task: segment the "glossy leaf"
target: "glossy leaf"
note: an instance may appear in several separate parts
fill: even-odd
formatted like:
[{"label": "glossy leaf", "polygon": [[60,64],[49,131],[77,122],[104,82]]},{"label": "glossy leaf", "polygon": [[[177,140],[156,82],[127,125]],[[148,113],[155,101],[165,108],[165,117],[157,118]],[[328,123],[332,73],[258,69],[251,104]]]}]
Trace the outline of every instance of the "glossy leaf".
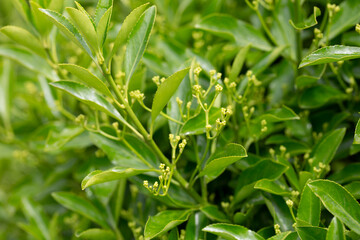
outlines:
[{"label": "glossy leaf", "polygon": [[231,143],[227,144],[224,148],[220,149],[217,151],[211,156],[209,158],[203,170],[201,171],[199,176],[205,176],[207,180],[207,182],[209,182],[213,180],[221,174],[226,168],[228,166],[234,163],[242,158],[247,157],[247,154],[245,148],[239,144]]},{"label": "glossy leaf", "polygon": [[86,14],[79,10],[74,8],[66,8],[67,11],[79,31],[89,45],[95,53],[98,51],[98,46],[97,35],[96,30],[92,22],[88,16]]},{"label": "glossy leaf", "polygon": [[353,144],[360,144],[360,120],[358,120],[355,130],[354,139]]},{"label": "glossy leaf", "polygon": [[113,2],[113,0],[99,0],[96,8],[94,21],[97,26],[101,20],[105,15],[107,11],[109,11],[110,8],[112,8]]},{"label": "glossy leaf", "polygon": [[213,205],[209,205],[201,208],[200,209],[208,218],[214,221],[225,222],[229,222],[229,220],[226,215],[215,206]]},{"label": "glossy leaf", "polygon": [[[198,115],[192,118],[185,122],[180,131],[181,136],[182,135],[191,135],[200,134],[205,132],[205,114],[202,110]],[[209,123],[210,125],[214,125],[217,119],[221,117],[221,110],[213,107],[210,111],[209,114]]]},{"label": "glossy leaf", "polygon": [[346,225],[352,230],[358,234],[360,234],[360,205],[351,194],[340,185],[334,182],[327,180],[316,180],[307,184],[310,188],[320,199],[326,209]]},{"label": "glossy leaf", "polygon": [[[326,165],[330,163],[333,159],[337,150],[341,143],[344,137],[346,129],[345,128],[341,128],[332,131],[329,133],[323,136],[323,137],[314,147],[312,152],[310,156],[313,160],[311,166],[315,166],[318,167],[319,163],[322,163]],[[309,170],[313,171],[313,168]]]},{"label": "glossy leaf", "polygon": [[281,232],[282,231],[292,231],[293,229],[294,220],[286,203],[283,197],[280,196],[267,193],[263,193],[264,199],[265,199],[265,203],[270,213],[274,220],[274,224],[279,224]]},{"label": "glossy leaf", "polygon": [[346,240],[345,234],[345,230],[344,226],[340,220],[335,217],[334,217],[330,224],[326,237],[326,240]]},{"label": "glossy leaf", "polygon": [[141,15],[142,15],[149,5],[149,2],[138,7],[131,12],[125,19],[117,36],[115,40],[113,48],[109,57],[109,59],[107,59],[108,63],[111,59],[116,53],[120,47],[126,43],[129,36],[133,29],[137,23]]},{"label": "glossy leaf", "polygon": [[96,228],[90,228],[76,235],[78,238],[86,240],[96,240],[100,239],[115,240],[116,238],[113,232],[109,230],[100,229]]},{"label": "glossy leaf", "polygon": [[88,86],[93,88],[100,92],[101,93],[109,97],[112,97],[110,90],[107,87],[104,82],[97,77],[89,71],[89,70],[77,65],[71,64],[60,64],[59,66],[64,69],[68,71],[77,77],[80,81]]},{"label": "glossy leaf", "polygon": [[56,81],[58,82],[51,83],[51,85],[68,93],[72,95],[76,98],[88,105],[96,109],[104,112],[111,116],[127,125],[128,125],[121,115],[120,114],[115,108],[113,105],[112,105],[101,96],[98,94],[93,90],[79,83],[71,81]]},{"label": "glossy leaf", "polygon": [[229,240],[238,240],[242,239],[253,240],[265,240],[261,236],[254,232],[242,226],[222,223],[219,223],[215,224],[209,225],[203,229],[203,231],[211,233]]},{"label": "glossy leaf", "polygon": [[294,240],[298,239],[298,236],[296,232],[286,231],[288,232],[282,232],[270,238],[267,239],[269,240]]},{"label": "glossy leaf", "polygon": [[39,73],[52,80],[58,80],[58,78],[49,65],[44,59],[21,48],[20,48],[13,46],[9,46],[3,45],[1,46],[0,47],[0,56],[3,56],[11,59],[16,61],[32,71]]},{"label": "glossy leaf", "polygon": [[1,27],[0,31],[16,42],[24,46],[29,50],[37,54],[42,57],[46,57],[46,53],[40,41],[32,34],[26,30],[22,28],[15,26],[6,26],[2,28]]},{"label": "glossy leaf", "polygon": [[186,68],[175,73],[166,79],[158,88],[156,92],[153,100],[151,116],[152,121],[152,125],[153,125],[156,118],[160,113],[169,101],[173,94],[175,93],[179,86],[182,81],[188,73],[190,68]]},{"label": "glossy leaf", "polygon": [[297,232],[301,239],[304,240],[326,240],[327,230],[323,228],[310,226],[302,226],[300,227],[296,227]]},{"label": "glossy leaf", "polygon": [[350,183],[345,186],[344,186],[350,193],[352,195],[357,199],[360,199],[360,181],[354,181]]},{"label": "glossy leaf", "polygon": [[222,37],[234,40],[241,46],[245,46],[249,44],[254,47],[263,50],[267,51],[271,49],[271,45],[269,43],[259,31],[249,24],[242,21],[236,19],[231,16],[223,14],[219,14],[215,13],[207,16],[200,21],[196,26],[199,29],[210,32]]},{"label": "glossy leaf", "polygon": [[82,198],[72,193],[68,192],[54,192],[56,193],[52,193],[53,198],[62,205],[67,208],[75,212],[80,214],[96,223],[105,228],[108,228],[108,225],[104,217],[96,207],[91,203],[89,201]]},{"label": "glossy leaf", "polygon": [[88,55],[94,59],[93,55],[88,45],[83,37],[76,28],[77,27],[74,27],[70,21],[61,14],[51,10],[45,9],[40,9],[43,13],[47,15],[52,22],[58,27],[63,34],[64,34],[72,41],[80,47],[86,52],[88,53]]},{"label": "glossy leaf", "polygon": [[318,23],[316,18],[321,15],[321,12],[319,8],[318,7],[314,7],[313,10],[313,14],[309,17],[306,19],[304,19],[300,22],[295,23],[291,20],[290,19],[290,23],[295,29],[299,30],[303,30],[314,26]]},{"label": "glossy leaf", "polygon": [[308,185],[305,185],[305,186],[302,192],[298,208],[297,217],[297,218],[306,222],[313,226],[318,226],[320,221],[321,205],[319,198],[315,196],[315,195],[311,190]]},{"label": "glossy leaf", "polygon": [[353,59],[360,58],[360,47],[345,46],[341,45],[337,45],[335,46],[330,46],[319,49],[307,56],[302,60],[299,66],[299,68],[300,68],[313,65],[329,63],[340,61],[350,60]]},{"label": "glossy leaf", "polygon": [[185,239],[183,240],[199,240],[204,239],[204,234],[205,234],[202,230],[207,224],[208,221],[205,215],[201,212],[196,212],[195,214],[191,215],[187,223],[185,231]]},{"label": "glossy leaf", "polygon": [[156,11],[156,7],[152,6],[143,13],[134,26],[128,38],[125,54],[124,66],[125,74],[125,81],[127,85],[132,76],[136,69],[136,68],[144,53],[149,40],[150,36],[155,20]]},{"label": "glossy leaf", "polygon": [[168,231],[180,224],[188,220],[188,219],[192,212],[192,210],[167,210],[161,212],[156,215],[149,218],[145,226],[144,232],[145,240],[148,240],[160,235],[163,233]]},{"label": "glossy leaf", "polygon": [[267,179],[264,179],[257,181],[254,187],[255,189],[259,189],[276,195],[286,196],[290,196],[292,194],[288,191],[287,191],[284,185],[281,185],[281,186],[273,181]]},{"label": "glossy leaf", "polygon": [[299,106],[302,108],[317,108],[322,106],[332,101],[340,99],[345,99],[346,97],[347,96],[337,89],[332,87],[328,85],[319,85],[312,87],[305,90],[301,95],[299,99]]},{"label": "glossy leaf", "polygon": [[287,169],[285,165],[275,162],[271,160],[263,160],[248,168],[240,174],[237,184],[236,192],[237,191],[241,189],[241,188],[245,186],[256,182],[259,180],[263,179],[274,180],[280,177]]},{"label": "glossy leaf", "polygon": [[112,181],[117,180],[124,178],[126,178],[154,170],[148,169],[139,169],[129,168],[125,169],[120,167],[116,167],[105,171],[97,170],[90,173],[84,178],[81,184],[81,186],[83,190],[86,188],[96,184]]},{"label": "glossy leaf", "polygon": [[342,184],[357,180],[360,180],[360,163],[354,163],[346,166],[342,169],[340,171],[336,172],[329,177],[329,181],[330,180],[340,183],[338,184]]}]

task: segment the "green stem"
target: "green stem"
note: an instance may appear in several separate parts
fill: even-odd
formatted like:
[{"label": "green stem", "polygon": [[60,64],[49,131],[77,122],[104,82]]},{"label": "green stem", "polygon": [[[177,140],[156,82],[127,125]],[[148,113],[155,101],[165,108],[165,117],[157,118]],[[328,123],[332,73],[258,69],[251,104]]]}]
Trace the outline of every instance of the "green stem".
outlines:
[{"label": "green stem", "polygon": [[[126,111],[133,122],[139,131],[142,136],[143,136],[145,141],[155,152],[162,162],[169,166],[171,166],[171,164],[164,154],[162,152],[154,141],[151,137],[151,136],[143,126],[131,108],[127,100],[125,100],[115,83],[111,74],[107,72],[105,65],[102,65],[102,70],[104,75],[110,84],[114,91],[116,96],[124,106]],[[182,177],[178,171],[174,170],[174,176],[184,190],[185,190],[196,200],[200,202],[202,202],[202,200],[198,193],[192,189],[187,188],[188,184],[184,178]]]},{"label": "green stem", "polygon": [[266,24],[261,14],[257,8],[256,10],[255,10],[258,17],[265,32],[270,39],[274,45],[277,45],[277,43],[275,39],[270,30]]}]

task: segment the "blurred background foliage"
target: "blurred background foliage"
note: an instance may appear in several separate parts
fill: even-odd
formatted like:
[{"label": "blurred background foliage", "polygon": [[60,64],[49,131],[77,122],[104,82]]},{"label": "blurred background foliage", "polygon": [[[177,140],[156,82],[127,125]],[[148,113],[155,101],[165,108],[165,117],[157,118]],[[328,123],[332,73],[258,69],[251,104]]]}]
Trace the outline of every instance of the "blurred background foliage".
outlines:
[{"label": "blurred background foliage", "polygon": [[[46,79],[20,65],[15,61],[0,57],[0,199],[0,239],[32,239],[28,232],[34,231],[31,226],[36,225],[44,227],[47,235],[52,239],[77,239],[74,234],[88,228],[92,223],[79,215],[63,208],[51,197],[51,192],[62,191],[74,192],[93,200],[107,203],[111,209],[116,207],[113,196],[117,194],[123,183],[113,182],[82,191],[79,183],[91,170],[108,168],[111,164],[101,151],[96,148],[90,140],[87,132],[80,131],[76,137],[60,147],[52,146],[48,139],[50,131],[57,139],[66,139],[67,135],[61,135],[61,129],[67,127],[67,121],[56,106],[56,102],[51,96],[55,91],[48,86]],[[158,9],[158,13],[151,41],[145,54],[140,69],[146,69],[144,91],[147,95],[155,93],[156,87],[151,81],[151,77],[155,75],[168,76],[195,55],[201,60],[208,70],[215,69],[227,76],[232,62],[241,46],[227,39],[195,28],[202,18],[213,13],[225,13],[249,23],[259,30],[262,26],[255,13],[242,0],[152,0]],[[334,161],[331,171],[336,171],[359,158],[358,149],[352,145],[354,128],[359,115],[358,95],[340,103],[324,104],[315,109],[299,106],[299,93],[304,87],[296,87],[297,61],[295,49],[291,47],[286,49],[283,57],[277,58],[269,64],[260,77],[268,78],[264,98],[268,108],[280,106],[285,103],[301,116],[301,121],[290,121],[285,124],[287,135],[302,142],[297,150],[304,152],[308,151],[320,135],[338,127],[346,127],[348,130],[335,158],[344,161]],[[127,185],[124,208],[133,213],[122,213],[120,228],[125,236],[132,236],[127,222],[134,221],[133,216],[142,224],[162,206],[159,202],[151,201],[143,194],[138,194],[138,189],[131,185]],[[62,35],[56,34],[55,44],[62,47],[58,49],[59,62],[68,62],[86,66],[90,65],[90,59]],[[131,10],[148,1],[138,0],[115,0],[111,26],[108,41],[112,42],[121,26],[121,23]],[[10,0],[1,0],[0,5],[0,26],[12,25],[28,27]],[[208,187],[215,192],[213,198],[219,203],[232,193],[221,182],[229,180],[223,175],[218,182]],[[360,77],[359,60],[344,63],[341,72],[345,80]],[[360,46],[359,37],[352,35],[353,29],[346,34],[336,36],[331,40],[331,44],[346,43]],[[242,72],[242,75],[263,57],[264,51],[252,48]],[[168,130],[161,127],[154,137],[164,152],[170,151],[167,141]],[[64,96],[67,106],[74,114],[89,110],[70,97]],[[305,1],[304,11],[310,14],[315,4],[324,12],[327,1],[323,0]],[[263,213],[251,226],[255,230],[269,223],[268,213]],[[305,30],[303,34],[303,47],[309,48],[313,40],[312,30]],[[80,1],[89,13],[93,16],[97,0]],[[270,25],[275,24],[270,12],[262,9],[264,18]],[[5,46],[12,43],[6,36],[0,33],[0,42]],[[261,145],[278,146],[278,141],[266,143],[264,138]],[[333,81],[333,74],[329,74],[319,81]],[[66,0],[64,6],[74,6],[74,1]],[[288,22],[286,15],[278,21]],[[322,69],[312,68],[314,75]],[[267,155],[268,146],[260,150]],[[249,215],[245,225],[253,220]],[[150,115],[143,114],[144,122]],[[252,146],[248,152],[256,152]],[[331,84],[339,88],[337,82]],[[305,150],[299,148],[302,143]],[[342,1],[332,1],[338,4]]]}]

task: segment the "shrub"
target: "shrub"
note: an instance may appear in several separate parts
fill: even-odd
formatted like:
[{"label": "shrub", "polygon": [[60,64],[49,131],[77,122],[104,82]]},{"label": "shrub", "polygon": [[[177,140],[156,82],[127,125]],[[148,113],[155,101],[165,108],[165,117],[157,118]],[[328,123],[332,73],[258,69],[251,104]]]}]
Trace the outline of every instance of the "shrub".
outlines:
[{"label": "shrub", "polygon": [[171,1],[155,0],[148,3],[141,1],[85,1],[79,2],[55,0],[1,2],[2,19],[0,54],[2,67],[0,79],[1,150],[0,232],[4,239],[285,239],[360,239],[359,166],[355,161],[359,155],[360,131],[357,126],[359,94],[358,86],[360,47],[360,5],[356,0],[338,1],[334,5],[326,1],[274,0],[234,1]]}]

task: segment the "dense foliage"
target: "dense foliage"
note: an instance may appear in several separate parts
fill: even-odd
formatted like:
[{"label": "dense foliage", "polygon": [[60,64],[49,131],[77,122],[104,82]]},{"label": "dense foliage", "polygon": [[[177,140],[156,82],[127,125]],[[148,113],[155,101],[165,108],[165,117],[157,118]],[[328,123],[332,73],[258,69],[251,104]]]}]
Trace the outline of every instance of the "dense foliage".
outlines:
[{"label": "dense foliage", "polygon": [[360,165],[357,161],[360,153],[359,98],[360,60],[360,5],[358,0],[333,1],[319,0],[148,0],[101,0],[97,1],[49,0],[1,0],[0,7],[0,171],[0,239],[172,239],[242,239],[303,240],[360,239]]}]

